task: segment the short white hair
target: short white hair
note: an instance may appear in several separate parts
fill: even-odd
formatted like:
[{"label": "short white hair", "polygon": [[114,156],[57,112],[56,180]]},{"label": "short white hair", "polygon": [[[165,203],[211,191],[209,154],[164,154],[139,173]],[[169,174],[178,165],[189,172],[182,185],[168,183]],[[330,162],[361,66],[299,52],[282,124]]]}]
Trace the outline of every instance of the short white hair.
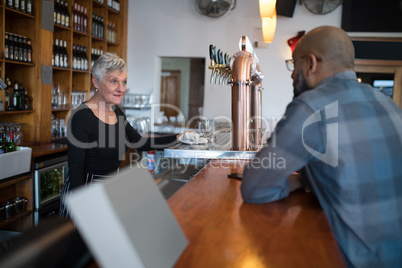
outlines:
[{"label": "short white hair", "polygon": [[121,73],[126,72],[128,68],[124,60],[119,57],[116,53],[108,52],[107,52],[103,54],[95,61],[93,66],[91,70],[92,70],[92,75],[96,77],[99,82],[102,81],[103,77],[107,73],[113,72],[117,70]]}]

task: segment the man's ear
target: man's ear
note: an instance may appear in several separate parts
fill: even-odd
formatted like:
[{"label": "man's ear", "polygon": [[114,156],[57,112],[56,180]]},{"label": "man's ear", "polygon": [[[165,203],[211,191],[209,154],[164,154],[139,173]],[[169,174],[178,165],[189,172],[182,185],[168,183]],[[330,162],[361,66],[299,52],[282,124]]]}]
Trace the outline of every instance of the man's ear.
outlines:
[{"label": "man's ear", "polygon": [[306,72],[306,76],[309,76],[316,73],[317,69],[317,59],[315,55],[313,54],[308,54],[306,58],[308,66],[308,68]]}]

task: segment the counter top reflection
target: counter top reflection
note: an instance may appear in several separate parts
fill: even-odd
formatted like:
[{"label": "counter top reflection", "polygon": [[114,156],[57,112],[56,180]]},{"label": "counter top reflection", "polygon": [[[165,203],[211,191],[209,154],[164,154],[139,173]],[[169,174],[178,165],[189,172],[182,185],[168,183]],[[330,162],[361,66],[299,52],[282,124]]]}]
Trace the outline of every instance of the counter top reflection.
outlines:
[{"label": "counter top reflection", "polygon": [[167,201],[190,243],[176,263],[175,267],[254,267],[345,267],[344,261],[328,224],[326,217],[317,200],[312,194],[301,191],[294,192],[286,199],[266,204],[247,204],[243,202],[240,191],[241,180],[229,179],[226,175],[236,172],[242,172],[246,161],[222,160],[213,160]]},{"label": "counter top reflection", "polygon": [[231,150],[231,139],[230,132],[221,133],[215,134],[213,141],[206,144],[200,144],[192,145],[180,143],[172,147],[168,148],[164,150],[164,157],[171,158],[183,158],[206,159],[230,159],[234,160],[251,159],[255,156],[256,151],[239,151]]}]

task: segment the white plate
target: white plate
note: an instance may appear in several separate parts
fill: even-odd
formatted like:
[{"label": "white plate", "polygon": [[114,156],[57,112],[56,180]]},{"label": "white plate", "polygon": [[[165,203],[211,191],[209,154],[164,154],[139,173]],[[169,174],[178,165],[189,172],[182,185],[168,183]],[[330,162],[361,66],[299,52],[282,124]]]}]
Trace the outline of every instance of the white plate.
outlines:
[{"label": "white plate", "polygon": [[179,138],[180,142],[184,143],[185,144],[193,145],[206,144],[208,143],[208,140],[206,138],[200,137],[199,137],[197,141],[193,141],[185,139],[183,139],[183,136],[180,136]]}]

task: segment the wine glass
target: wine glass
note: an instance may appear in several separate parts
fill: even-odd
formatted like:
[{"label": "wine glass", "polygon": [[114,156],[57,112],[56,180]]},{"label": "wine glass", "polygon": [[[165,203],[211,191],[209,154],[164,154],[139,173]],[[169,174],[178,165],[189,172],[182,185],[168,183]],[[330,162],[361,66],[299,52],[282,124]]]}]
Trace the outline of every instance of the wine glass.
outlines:
[{"label": "wine glass", "polygon": [[23,132],[21,131],[21,127],[22,127],[20,123],[15,123],[16,130],[14,134],[14,141],[16,145],[20,145],[23,141]]},{"label": "wine glass", "polygon": [[199,133],[201,137],[205,137],[210,143],[211,141],[212,143],[215,132],[214,120],[213,119],[207,120],[209,119],[206,119],[199,122]]}]

